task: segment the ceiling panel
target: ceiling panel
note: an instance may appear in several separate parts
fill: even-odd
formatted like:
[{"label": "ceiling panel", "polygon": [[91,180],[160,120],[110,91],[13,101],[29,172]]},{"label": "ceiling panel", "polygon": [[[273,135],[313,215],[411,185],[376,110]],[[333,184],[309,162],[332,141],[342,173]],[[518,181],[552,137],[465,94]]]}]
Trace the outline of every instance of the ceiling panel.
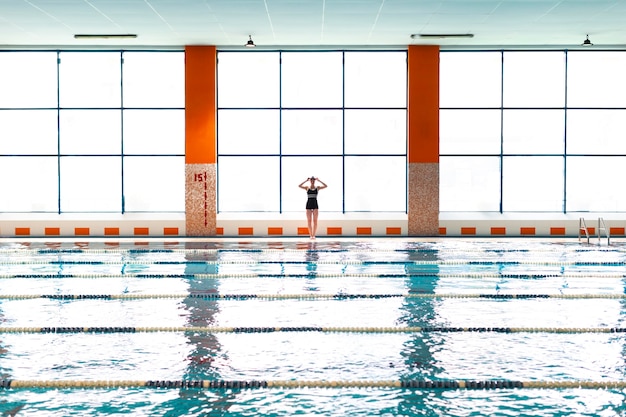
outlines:
[{"label": "ceiling panel", "polygon": [[[475,48],[503,47],[532,48],[578,48],[588,33],[596,48],[626,48],[626,0],[227,0],[1,0],[0,5],[0,48],[55,46],[71,48],[91,46],[98,47],[110,45],[129,47],[178,47],[189,44],[209,44],[224,48],[242,48],[250,34],[259,48],[283,48],[309,46],[375,48],[380,45],[403,47],[410,44],[438,44],[444,47]],[[110,34],[136,33],[138,38],[123,40],[74,40],[75,33]],[[472,33],[475,37],[468,39],[445,39],[437,40],[411,39],[410,35],[421,33]]]}]

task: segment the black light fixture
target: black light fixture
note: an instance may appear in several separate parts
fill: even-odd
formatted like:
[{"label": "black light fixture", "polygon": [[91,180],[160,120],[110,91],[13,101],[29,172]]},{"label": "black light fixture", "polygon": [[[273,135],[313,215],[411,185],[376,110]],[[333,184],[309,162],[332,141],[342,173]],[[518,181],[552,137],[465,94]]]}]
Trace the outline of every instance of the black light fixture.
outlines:
[{"label": "black light fixture", "polygon": [[586,38],[582,44],[582,46],[593,46],[593,43],[589,40],[589,36],[587,33]]},{"label": "black light fixture", "polygon": [[253,41],[251,37],[251,35],[249,35],[249,40],[247,42],[245,46],[249,48],[254,48],[256,46]]},{"label": "black light fixture", "polygon": [[473,38],[475,34],[469,33],[424,33],[420,34],[412,34],[409,36],[413,39],[419,39],[417,38],[426,39],[433,39],[456,38]]},{"label": "black light fixture", "polygon": [[74,37],[76,39],[133,39],[137,38],[137,34],[75,34]]}]

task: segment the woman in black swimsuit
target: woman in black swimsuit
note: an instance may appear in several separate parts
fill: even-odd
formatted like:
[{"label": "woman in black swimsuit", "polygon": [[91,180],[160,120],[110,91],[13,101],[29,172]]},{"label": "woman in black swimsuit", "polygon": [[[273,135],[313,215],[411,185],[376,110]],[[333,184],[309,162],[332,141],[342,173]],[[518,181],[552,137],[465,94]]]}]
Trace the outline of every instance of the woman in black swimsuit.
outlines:
[{"label": "woman in black swimsuit", "polygon": [[[306,190],[308,198],[306,205],[306,212],[308,228],[311,239],[315,239],[318,215],[318,204],[317,199],[318,191],[328,187],[325,183],[318,178],[310,177],[301,183],[299,187]],[[318,181],[321,185],[316,186],[316,181]],[[304,184],[309,181],[309,186]]]}]

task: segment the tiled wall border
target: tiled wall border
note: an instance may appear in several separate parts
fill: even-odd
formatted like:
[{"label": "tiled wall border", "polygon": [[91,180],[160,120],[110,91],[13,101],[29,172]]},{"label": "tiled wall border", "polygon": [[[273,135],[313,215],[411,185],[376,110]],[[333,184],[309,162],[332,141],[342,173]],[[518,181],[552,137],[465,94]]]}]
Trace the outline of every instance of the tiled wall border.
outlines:
[{"label": "tiled wall border", "polygon": [[[0,218],[0,237],[162,237],[187,236],[184,215],[180,214],[174,218],[154,219],[141,217],[92,219],[60,217],[36,218]],[[472,219],[462,219],[440,218],[437,237],[577,237],[579,233],[579,217],[573,216],[549,219],[533,218],[514,218],[502,216],[493,216],[492,218]],[[218,215],[215,237],[230,237],[243,236],[258,237],[308,237],[305,215],[261,216],[249,214],[238,217],[234,216]],[[344,237],[380,237],[409,236],[407,215],[375,216],[342,215],[325,218],[321,212],[317,236]],[[602,217],[611,237],[626,237],[626,215],[624,218]],[[597,216],[586,216],[586,224],[590,236],[597,236]]]}]

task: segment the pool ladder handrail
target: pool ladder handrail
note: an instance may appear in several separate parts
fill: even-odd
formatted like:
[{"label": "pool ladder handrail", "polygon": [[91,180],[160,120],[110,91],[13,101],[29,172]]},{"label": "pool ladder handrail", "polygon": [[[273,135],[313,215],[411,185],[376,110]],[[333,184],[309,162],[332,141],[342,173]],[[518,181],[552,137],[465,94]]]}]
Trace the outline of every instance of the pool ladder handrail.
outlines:
[{"label": "pool ladder handrail", "polygon": [[607,245],[610,245],[610,232],[605,223],[603,218],[599,216],[598,221],[598,226],[597,230],[598,236],[598,242],[600,245],[602,236],[602,232],[603,230],[605,234],[607,239]]},{"label": "pool ladder handrail", "polygon": [[579,243],[582,235],[581,232],[584,232],[584,234],[587,240],[587,243],[589,243],[590,236],[589,233],[584,217],[580,217],[579,220],[578,237]]},{"label": "pool ladder handrail", "polygon": [[[599,216],[598,221],[597,231],[598,239],[598,244],[601,244],[602,234],[603,230],[605,234],[607,239],[607,245],[610,245],[610,232],[605,223],[603,218]],[[587,239],[588,244],[590,240],[590,234],[584,218],[579,218],[579,224],[578,237],[579,243],[582,236],[582,231]]]}]

